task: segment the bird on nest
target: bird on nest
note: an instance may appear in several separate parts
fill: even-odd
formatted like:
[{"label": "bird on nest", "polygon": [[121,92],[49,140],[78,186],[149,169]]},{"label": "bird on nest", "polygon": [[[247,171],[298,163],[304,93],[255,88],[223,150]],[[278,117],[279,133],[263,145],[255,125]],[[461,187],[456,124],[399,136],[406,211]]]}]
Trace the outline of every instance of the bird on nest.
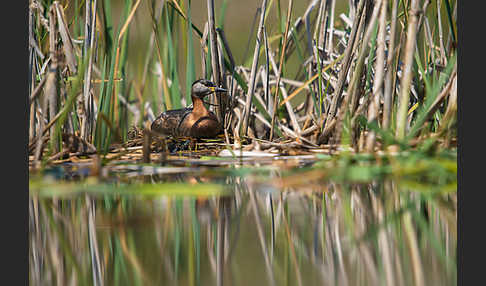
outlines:
[{"label": "bird on nest", "polygon": [[227,90],[219,87],[209,80],[203,79],[199,79],[192,84],[191,91],[191,96],[193,107],[189,107],[166,111],[160,114],[151,124],[151,130],[164,136],[201,138],[213,138],[222,132],[222,127],[215,114],[205,107],[203,99],[207,96],[215,92],[226,92]]}]

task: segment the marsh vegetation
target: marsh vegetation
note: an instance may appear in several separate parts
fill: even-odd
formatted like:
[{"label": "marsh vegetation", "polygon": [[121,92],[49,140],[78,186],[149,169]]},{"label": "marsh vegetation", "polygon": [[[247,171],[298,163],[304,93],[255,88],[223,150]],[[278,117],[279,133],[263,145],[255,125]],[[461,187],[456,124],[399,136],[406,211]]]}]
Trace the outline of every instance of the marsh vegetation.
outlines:
[{"label": "marsh vegetation", "polygon": [[[274,285],[456,285],[457,200],[457,0],[314,0],[310,1],[254,0],[250,1],[132,0],[29,0],[29,129],[29,279],[31,285],[153,285],[163,283],[178,285],[243,285],[251,283]],[[191,83],[203,77],[228,90],[227,94],[215,93],[205,105],[216,114],[224,132],[212,139],[162,138],[150,130],[151,122],[163,111],[191,106]]]}]

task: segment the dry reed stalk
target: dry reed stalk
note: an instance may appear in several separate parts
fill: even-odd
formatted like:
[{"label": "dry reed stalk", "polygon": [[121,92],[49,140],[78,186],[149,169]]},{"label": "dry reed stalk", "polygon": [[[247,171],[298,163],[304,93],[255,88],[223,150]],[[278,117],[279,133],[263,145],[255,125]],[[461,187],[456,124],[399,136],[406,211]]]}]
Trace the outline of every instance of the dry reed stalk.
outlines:
[{"label": "dry reed stalk", "polygon": [[[316,6],[320,0],[314,0],[309,3],[309,5],[306,10],[303,17],[305,21],[305,25],[307,41],[307,51],[309,56],[313,56],[313,48],[314,46],[312,42],[313,38],[311,35],[311,25],[312,27],[311,19],[311,15],[310,15],[312,11]],[[309,68],[311,67],[311,63],[309,60],[308,66]],[[317,24],[317,22],[313,24]]]},{"label": "dry reed stalk", "polygon": [[[337,128],[335,141],[339,140],[343,121],[348,105],[350,105],[350,111],[352,115],[354,112],[354,108],[358,102],[358,88],[360,88],[362,74],[366,57],[368,54],[368,46],[379,10],[380,4],[374,6],[374,8],[372,16],[362,41],[360,50],[359,50],[354,71],[349,84],[347,94],[343,101],[343,108],[341,108],[337,116],[337,124],[329,126],[328,129],[325,125],[324,132],[318,138],[317,144],[322,144],[326,143],[329,137],[334,130],[334,128]],[[354,20],[359,20],[357,37],[359,37],[359,33],[361,33],[365,25],[366,12],[367,6],[359,14],[360,18]],[[361,107],[362,111],[367,103],[366,100]],[[327,122],[329,118],[324,118],[325,122]],[[353,120],[351,120],[351,126],[353,126]]]},{"label": "dry reed stalk", "polygon": [[[428,54],[431,56],[431,60],[432,60],[431,64],[434,65],[437,63],[436,58],[435,47],[436,47],[433,42],[433,37],[430,28],[429,22],[427,17],[425,17],[424,24],[425,28],[424,31],[425,37],[429,44],[428,50]],[[424,49],[426,45],[425,44],[427,43],[424,43]],[[426,68],[426,72],[427,70],[429,68]]]},{"label": "dry reed stalk", "polygon": [[417,31],[420,31],[424,18],[428,18],[425,15],[426,10],[429,4],[430,4],[430,0],[424,0],[424,2],[421,10],[418,17]]},{"label": "dry reed stalk", "polygon": [[[44,142],[47,138],[44,137],[40,131],[44,129],[45,129],[45,123],[44,119],[41,115],[39,118],[39,123],[38,125],[39,131],[36,139],[33,140],[33,144],[36,144],[36,147],[34,157],[34,163],[33,161],[34,168],[39,168],[40,166],[40,160],[42,156],[42,153]],[[41,103],[41,109],[45,109],[45,104]]]},{"label": "dry reed stalk", "polygon": [[[327,117],[323,124],[325,125],[327,120],[332,120],[336,114],[338,106],[338,101],[340,98],[343,91],[348,71],[351,61],[353,52],[352,49],[354,42],[356,38],[358,27],[361,17],[356,17],[354,21],[350,36],[344,54],[343,63],[342,63],[338,78],[337,88],[334,93],[331,104],[327,112]],[[365,4],[366,0],[360,0],[357,12],[357,15],[361,15],[363,11]]]},{"label": "dry reed stalk", "polygon": [[142,150],[143,155],[142,162],[145,163],[150,163],[151,145],[152,139],[151,135],[150,128],[149,124],[147,123],[144,129],[143,136],[143,146]]},{"label": "dry reed stalk", "polygon": [[450,86],[446,87],[447,92],[449,96],[447,107],[443,117],[442,118],[440,126],[438,132],[436,132],[440,134],[446,130],[448,130],[450,127],[451,122],[454,117],[457,116],[457,74],[455,73],[451,79],[451,81]]},{"label": "dry reed stalk", "polygon": [[233,114],[234,112],[236,119],[235,117],[236,122],[233,129],[233,134],[234,138],[233,149],[236,150],[241,149],[242,145],[241,143],[241,139],[239,133],[239,131],[241,127],[242,116],[241,113],[242,113],[240,109],[238,108],[234,108],[233,110]]},{"label": "dry reed stalk", "polygon": [[[46,139],[43,137],[62,115],[68,111],[72,107],[68,104],[65,104],[57,114],[51,118],[47,125],[46,124],[47,119],[43,115],[47,107],[48,102],[46,101],[48,92],[44,92],[44,98],[41,102],[40,110],[43,112],[38,117],[40,121],[37,137],[33,139],[29,146],[30,150],[35,142],[42,141]],[[79,95],[78,92],[73,100],[74,102]],[[50,88],[46,85],[46,91]],[[34,158],[40,158],[39,155]],[[38,151],[40,155],[42,152]],[[38,147],[40,146],[42,145],[38,145]],[[37,154],[37,150],[36,153]]]},{"label": "dry reed stalk", "polygon": [[387,70],[385,77],[384,88],[384,100],[383,109],[382,128],[386,130],[390,127],[391,115],[391,111],[394,93],[392,89],[393,85],[393,59],[395,56],[395,39],[397,18],[398,2],[397,0],[393,0],[392,7],[391,22],[389,39],[387,60],[386,64]]},{"label": "dry reed stalk", "polygon": [[318,147],[318,146],[309,140],[296,133],[285,125],[281,124],[280,126],[279,124],[280,129],[291,138],[297,139],[308,144],[309,146],[314,147]]},{"label": "dry reed stalk", "polygon": [[241,67],[240,65],[239,69],[241,72],[243,76],[247,83],[249,80],[250,75],[248,74],[249,70],[244,67]]},{"label": "dry reed stalk", "polygon": [[39,83],[35,88],[31,94],[29,102],[31,103],[29,103],[32,107],[32,105],[35,101],[35,100],[41,93],[42,89],[44,86],[46,82],[47,76],[43,77]]},{"label": "dry reed stalk", "polygon": [[[259,102],[263,107],[264,110],[266,114],[270,117],[270,112],[266,109],[267,101],[264,100],[260,94],[261,93],[254,93],[254,96]],[[257,79],[260,78],[262,81],[262,85],[264,85],[265,87],[266,82],[266,78],[264,75],[265,69],[262,65],[257,74]],[[256,84],[260,83],[257,81]]]},{"label": "dry reed stalk", "polygon": [[204,78],[208,78],[206,66],[207,65],[206,60],[206,58],[208,50],[207,42],[208,36],[208,22],[205,22],[203,33],[203,34],[200,41],[201,47],[201,59],[202,77]]},{"label": "dry reed stalk", "polygon": [[[58,76],[58,63],[56,43],[57,43],[56,15],[56,10],[54,5],[51,5],[49,12],[49,48],[51,61],[49,66],[49,70],[47,76],[45,92],[45,98],[48,102],[49,118],[54,118],[57,112],[58,108],[58,102],[59,98],[58,94],[59,89],[58,84],[59,79]],[[53,154],[58,153],[60,148],[60,140],[56,136],[55,132],[50,132],[50,141]]]},{"label": "dry reed stalk", "polygon": [[[349,108],[350,113],[352,114],[356,108],[358,103],[358,99],[357,92],[361,87],[362,81],[362,71],[364,62],[361,61],[360,56],[363,51],[359,50],[356,62],[354,66],[354,72],[351,78],[348,86]],[[365,27],[364,23],[366,15],[366,8],[365,11],[361,17],[362,17],[363,24],[360,23],[358,30],[358,36],[361,36]],[[362,41],[356,41],[354,44],[365,45],[360,42],[366,40],[366,34],[362,36]],[[359,47],[354,47],[357,49]]]},{"label": "dry reed stalk", "polygon": [[445,131],[446,133],[444,145],[445,148],[449,148],[451,142],[454,138],[452,137],[454,130],[451,128],[457,121],[457,76],[454,77],[454,82],[452,85],[449,97],[449,101],[445,113],[438,131],[439,134]]},{"label": "dry reed stalk", "polygon": [[[455,49],[456,49],[457,45],[457,29],[456,25],[452,25],[451,29],[451,33],[449,33],[449,42],[447,46],[452,48]],[[452,18],[455,24],[456,22],[457,24],[457,1],[455,1],[454,4]],[[453,40],[453,39],[455,39],[454,43]],[[449,2],[448,0],[447,2]]]},{"label": "dry reed stalk", "polygon": [[354,112],[350,122],[350,128],[353,135],[352,134],[353,145],[355,148],[356,152],[363,149],[362,144],[364,147],[364,139],[362,143],[361,141],[365,138],[359,134],[359,130],[357,130],[357,119],[365,110],[368,105],[370,98],[371,97],[367,96],[363,98],[363,102],[357,107],[355,112]]},{"label": "dry reed stalk", "polygon": [[57,20],[59,32],[62,40],[64,53],[66,57],[67,64],[71,74],[75,74],[77,71],[77,64],[74,46],[73,45],[72,40],[66,20],[64,13],[64,8],[60,5],[58,1],[54,2],[57,16]]},{"label": "dry reed stalk", "polygon": [[[442,90],[431,105],[427,111],[427,113],[426,118],[430,117],[439,107],[441,102],[444,101],[448,94],[449,95],[450,95],[450,91],[457,76],[457,66],[455,66],[449,78],[449,80]],[[447,114],[447,109],[444,114],[444,115]]]},{"label": "dry reed stalk", "polygon": [[84,55],[88,56],[88,66],[85,72],[84,81],[83,94],[84,112],[80,114],[82,118],[81,119],[82,124],[81,129],[81,138],[90,141],[91,137],[90,135],[92,131],[94,124],[94,117],[93,97],[91,91],[92,57],[94,42],[95,27],[96,15],[96,4],[97,0],[90,0],[86,2],[85,40],[84,43]]},{"label": "dry reed stalk", "polygon": [[[218,57],[218,61],[220,69],[221,81],[221,86],[226,87],[226,83],[224,75],[227,74],[225,65],[224,64],[224,55],[223,44],[221,39],[219,36],[219,32],[217,38]],[[228,94],[224,93],[222,97],[220,93],[221,102],[222,100],[222,105],[220,109],[221,111],[223,120],[222,121],[223,127],[224,125],[224,120],[228,103]]]},{"label": "dry reed stalk", "polygon": [[[361,19],[358,27],[357,36],[357,40],[354,41],[353,50],[354,51],[358,51],[358,47],[361,43],[361,39],[363,38],[362,33],[363,35],[363,31],[366,25],[365,24],[361,24],[361,21],[363,21],[363,19]],[[362,15],[358,15],[358,17],[363,17],[364,15],[364,19],[366,19],[366,13],[367,9],[366,6],[362,14]],[[343,38],[344,40],[344,37]]]},{"label": "dry reed stalk", "polygon": [[318,47],[322,49],[324,55],[326,55],[325,48],[325,42],[327,34],[327,27],[329,18],[328,5],[327,6],[328,0],[321,0],[321,7],[322,5],[321,12],[321,21],[319,25]]},{"label": "dry reed stalk", "polygon": [[269,48],[267,34],[265,29],[264,32],[264,45],[266,58],[265,59],[265,64],[262,68],[261,73],[260,71],[261,80],[263,85],[264,99],[265,103],[262,105],[268,110],[272,110],[273,106],[274,106],[273,101],[271,98],[270,91],[270,84],[269,86],[270,79],[269,70],[270,66],[269,61]]},{"label": "dry reed stalk", "polygon": [[[285,84],[290,85],[288,86],[293,86],[297,88],[301,87],[306,90],[309,91],[310,89],[306,84],[305,86],[305,82],[293,79],[285,78],[281,77],[280,81]],[[276,83],[276,77],[273,75],[269,75],[269,85],[273,84],[274,86]],[[290,98],[290,95],[289,96]]]},{"label": "dry reed stalk", "polygon": [[[61,116],[64,111],[65,107],[64,107],[47,123],[49,124],[45,124],[45,120],[41,120],[41,121],[44,125],[43,124],[42,128],[39,128],[39,133],[36,138],[36,139],[32,140],[34,141],[39,139],[39,137],[44,136],[49,130],[57,121]],[[31,147],[29,144],[29,148]]]},{"label": "dry reed stalk", "polygon": [[[34,17],[33,8],[29,7],[29,41],[29,94],[30,104],[28,116],[29,116],[29,142],[33,139],[35,135],[35,109],[36,105],[32,104],[35,98],[34,96],[36,89],[34,88],[36,79],[35,64],[36,60],[35,53],[35,49],[33,43],[35,43],[34,26]],[[45,78],[44,76],[41,82],[45,82]],[[37,94],[40,94],[40,88]]]},{"label": "dry reed stalk", "polygon": [[318,13],[316,20],[314,29],[313,40],[315,43],[319,43],[319,36],[321,31],[320,27],[322,27],[324,22],[325,14],[326,11],[324,10],[326,5],[326,1],[319,0],[319,4]]},{"label": "dry reed stalk", "polygon": [[[233,115],[231,111],[235,105],[235,99],[234,95],[238,86],[236,83],[235,75],[236,73],[236,66],[235,61],[227,40],[223,29],[216,28],[216,30],[227,54],[230,62],[231,75],[226,75],[226,85],[228,88],[228,92],[224,95],[225,103],[225,108],[224,112],[225,116],[223,128],[225,133],[225,137],[229,145],[228,128],[230,125],[233,118]],[[220,54],[221,62],[221,66],[225,67],[223,66],[224,57],[222,50]]]},{"label": "dry reed stalk", "polygon": [[228,42],[223,29],[217,28],[216,29],[217,34],[218,32],[219,37],[222,41],[223,44],[225,48],[224,50],[226,51],[230,62],[231,68],[232,69],[231,72],[234,72],[235,68],[235,63],[234,58],[232,53]]},{"label": "dry reed stalk", "polygon": [[[234,77],[236,70],[235,71],[236,66],[235,61],[227,40],[223,29],[217,28],[216,31],[218,33],[219,39],[218,44],[219,42],[218,48],[222,45],[224,46],[224,50],[228,56],[230,65],[231,75],[227,74],[225,79],[224,75],[227,73],[223,70],[225,69],[224,61],[224,57],[223,50],[221,50],[220,55],[220,64],[223,69],[222,76],[223,74],[223,82],[226,78],[225,86],[230,90],[226,93],[225,92],[224,98],[225,104],[223,112],[225,117],[223,121],[224,125],[223,126],[225,133],[229,133],[228,132],[227,128],[232,119],[232,115],[230,111],[234,105],[234,98],[233,96],[235,93],[234,89],[237,87],[236,80]],[[226,137],[229,145],[229,137]]]},{"label": "dry reed stalk", "polygon": [[[385,1],[380,1],[381,8],[379,24],[379,28],[377,38],[377,57],[375,63],[375,74],[373,84],[372,96],[371,103],[368,110],[368,122],[372,122],[374,120],[378,120],[379,111],[380,107],[380,100],[382,96],[382,85],[384,78],[385,70],[385,41],[387,10],[387,6]],[[367,137],[366,146],[366,150],[369,152],[373,152],[375,147],[376,135],[374,131],[370,130]]]},{"label": "dry reed stalk", "polygon": [[437,16],[438,28],[439,36],[440,56],[440,64],[442,65],[446,65],[447,63],[447,59],[445,53],[444,45],[443,40],[443,33],[441,17],[441,2],[443,1],[436,1],[437,5]]},{"label": "dry reed stalk", "polygon": [[[285,105],[290,118],[290,122],[294,130],[298,133],[302,132],[301,131],[300,127],[297,120],[297,117],[293,109],[293,108],[288,99],[289,97],[287,93],[287,91],[284,86],[281,86],[277,87],[276,85],[276,89],[280,88],[282,95],[283,99],[282,103],[285,102]],[[271,52],[269,54],[269,59],[271,64],[273,68],[274,74],[278,70],[276,65],[275,60]],[[278,103],[274,97],[275,107],[273,111],[275,115],[275,113],[278,107]],[[278,77],[277,73],[274,75]]]},{"label": "dry reed stalk", "polygon": [[306,136],[311,134],[312,133],[313,133],[319,129],[319,126],[315,124],[309,127],[310,128],[305,129],[301,132],[301,136]]},{"label": "dry reed stalk", "polygon": [[399,104],[397,114],[397,122],[396,135],[397,139],[402,139],[405,137],[407,120],[407,115],[410,98],[410,91],[413,77],[412,68],[413,58],[415,51],[417,31],[419,8],[419,0],[411,0],[411,5],[409,15],[409,20],[407,34],[407,39],[404,52],[403,69],[402,78],[400,82],[400,93]]},{"label": "dry reed stalk", "polygon": [[[214,13],[214,0],[207,0],[208,14],[208,21],[209,39],[211,51],[211,61],[213,80],[215,81],[216,85],[221,87],[224,83],[221,72],[222,67],[219,62],[220,57],[219,56],[217,35],[215,26]],[[226,105],[226,100],[224,100],[220,92],[216,92],[214,98],[213,104],[215,104],[215,112],[220,123],[223,127],[224,114]]]},{"label": "dry reed stalk", "polygon": [[285,61],[287,61],[297,48],[297,43],[296,45],[295,41],[301,42],[302,40],[303,35],[301,34],[300,33],[304,24],[303,25],[302,17],[304,16],[299,16],[294,22],[294,23],[291,27],[288,33],[288,40],[286,52],[285,57]]},{"label": "dry reed stalk", "polygon": [[[354,109],[358,102],[358,95],[357,93],[363,70],[366,57],[368,54],[369,45],[368,44],[371,39],[376,21],[378,16],[380,5],[375,5],[366,30],[361,45],[357,58],[354,72],[349,84],[348,89],[348,95],[350,98],[351,110],[350,108],[351,113],[354,113]],[[365,21],[365,16],[367,15],[362,15],[363,19],[362,18],[363,24]]]},{"label": "dry reed stalk", "polygon": [[[312,49],[310,48],[311,42],[309,42],[310,36],[308,27],[313,24],[309,20],[306,24],[302,19],[308,20],[312,11],[314,7],[317,3],[317,0],[312,0],[309,4],[303,15],[298,17],[294,22],[294,23],[289,29],[287,36],[287,45],[286,52],[284,56],[285,61],[287,61],[297,47],[295,40],[299,41],[304,41],[304,36],[306,35],[308,36],[307,45],[306,49],[308,50],[310,55],[312,53]],[[300,33],[303,26],[306,26],[306,30],[306,34],[302,34]],[[306,61],[302,66],[306,66],[308,62]]]},{"label": "dry reed stalk", "polygon": [[[260,113],[256,113],[254,114],[255,118],[259,120],[269,128],[271,127],[271,124],[266,120],[264,116],[263,117]],[[239,98],[236,100],[244,107],[246,103],[243,99]]]},{"label": "dry reed stalk", "polygon": [[35,110],[37,106],[37,104],[31,104],[30,108],[29,109],[29,142],[30,142],[34,139],[35,135],[35,121],[36,117],[35,114]]},{"label": "dry reed stalk", "polygon": [[282,48],[280,52],[280,60],[277,74],[277,78],[274,99],[273,98],[274,108],[271,110],[272,114],[272,120],[271,124],[270,139],[268,140],[272,141],[273,139],[274,126],[275,122],[276,113],[278,105],[278,93],[280,89],[280,80],[284,58],[285,50],[286,50],[288,31],[289,29],[292,10],[293,4],[293,0],[289,0],[287,15],[287,19],[286,23],[284,36],[282,44]]},{"label": "dry reed stalk", "polygon": [[320,136],[317,142],[318,145],[325,143],[326,140],[334,129],[335,128],[338,121],[336,118],[333,118],[326,126]]},{"label": "dry reed stalk", "polygon": [[[287,97],[281,102],[280,101],[280,106],[284,105],[285,104],[291,99],[294,97],[304,89],[310,89],[308,86],[317,79],[318,79],[319,74],[317,73],[310,78],[305,82],[301,84],[299,84],[298,88],[292,92],[292,94]],[[332,81],[331,77],[327,76],[326,71],[327,71],[332,68],[333,68],[336,63],[343,58],[344,54],[342,54],[321,70],[323,77],[330,82],[330,84],[334,89],[335,87],[334,83],[332,83]]]},{"label": "dry reed stalk", "polygon": [[[42,20],[43,16],[43,7],[38,2],[34,0],[29,6],[29,46],[30,52],[33,56],[35,54],[41,59],[39,60],[44,60],[45,57],[39,47],[36,41],[36,36],[34,32],[35,28],[39,26],[38,25],[36,26],[34,14],[34,10],[40,10],[41,12],[36,14],[39,18],[38,17],[37,20],[37,24],[39,24],[39,19],[40,17]],[[33,70],[32,68],[31,71]]]},{"label": "dry reed stalk", "polygon": [[[335,10],[336,0],[331,0],[330,13],[330,17],[329,24],[330,24],[328,44],[328,55],[332,56],[334,47],[334,43],[333,39],[334,33],[334,26]],[[363,2],[361,0],[359,1]]]},{"label": "dry reed stalk", "polygon": [[260,20],[257,32],[255,49],[254,52],[252,65],[251,70],[250,81],[248,87],[248,91],[246,97],[246,103],[243,116],[243,120],[241,128],[241,134],[246,136],[248,131],[248,126],[251,109],[251,103],[254,91],[255,91],[255,86],[256,72],[258,63],[260,47],[261,45],[265,22],[264,21],[266,12],[267,4],[267,0],[262,0]]}]

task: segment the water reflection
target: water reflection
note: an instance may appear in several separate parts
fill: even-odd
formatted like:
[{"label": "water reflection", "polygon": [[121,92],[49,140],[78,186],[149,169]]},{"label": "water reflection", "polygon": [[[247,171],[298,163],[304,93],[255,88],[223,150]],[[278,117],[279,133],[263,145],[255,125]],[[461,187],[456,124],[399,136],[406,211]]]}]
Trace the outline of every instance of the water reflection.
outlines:
[{"label": "water reflection", "polygon": [[30,284],[35,285],[332,285],[456,285],[456,194],[428,194],[401,187],[399,182],[388,180],[376,181],[365,184],[349,184],[329,182],[307,188],[283,187],[276,189],[269,179],[280,175],[270,170],[266,183],[251,176],[218,176],[187,173],[174,175],[145,175],[135,179],[146,182],[170,181],[181,182],[214,182],[225,185],[232,195],[218,197],[188,196],[182,197],[160,196],[135,196],[82,194],[71,198],[46,198],[31,194],[29,205],[29,250]]}]

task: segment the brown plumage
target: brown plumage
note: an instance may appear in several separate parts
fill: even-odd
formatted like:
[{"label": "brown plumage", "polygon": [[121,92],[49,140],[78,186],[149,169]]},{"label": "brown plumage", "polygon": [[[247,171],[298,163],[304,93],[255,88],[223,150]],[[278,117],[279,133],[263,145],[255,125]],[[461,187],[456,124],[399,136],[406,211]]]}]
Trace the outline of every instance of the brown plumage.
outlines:
[{"label": "brown plumage", "polygon": [[152,131],[159,133],[166,136],[202,138],[208,138],[215,137],[223,131],[220,123],[214,113],[208,110],[204,105],[203,98],[208,95],[214,92],[222,92],[227,90],[218,87],[210,81],[203,79],[201,79],[194,82],[191,89],[191,96],[193,104],[192,108],[185,108],[173,110],[169,110],[162,113],[154,120],[151,126]]}]

